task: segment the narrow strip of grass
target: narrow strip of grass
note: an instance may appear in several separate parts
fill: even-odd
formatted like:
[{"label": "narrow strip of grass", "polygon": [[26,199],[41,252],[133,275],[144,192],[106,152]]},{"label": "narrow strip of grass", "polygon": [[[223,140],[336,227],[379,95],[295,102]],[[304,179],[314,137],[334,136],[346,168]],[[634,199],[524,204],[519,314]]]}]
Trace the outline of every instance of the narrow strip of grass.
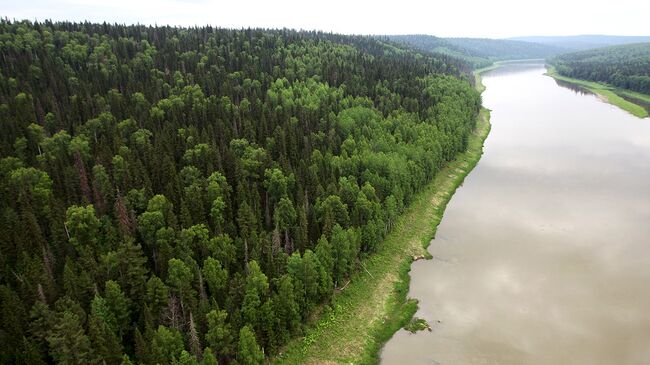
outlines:
[{"label": "narrow strip of grass", "polygon": [[650,104],[650,95],[637,92],[620,88],[616,90],[619,95],[624,95],[634,99],[637,99],[647,104]]},{"label": "narrow strip of grass", "polygon": [[484,92],[486,88],[485,87],[482,83],[481,75],[486,72],[489,71],[493,70],[499,67],[501,63],[502,62],[496,62],[491,65],[483,68],[478,69],[473,71],[474,80],[475,82],[475,86],[476,90],[480,93]]},{"label": "narrow strip of grass", "polygon": [[481,157],[484,141],[490,130],[489,111],[483,108],[479,115],[476,129],[470,137],[467,151],[461,153],[447,167],[440,171],[429,185],[419,193],[388,236],[378,245],[377,252],[363,260],[362,264],[365,269],[353,275],[350,282],[343,291],[336,293],[332,301],[331,310],[326,310],[308,330],[305,337],[294,340],[271,362],[281,364],[377,364],[381,346],[398,330],[410,321],[417,309],[417,301],[407,298],[410,278],[408,274],[414,257],[429,256],[426,247],[434,236],[446,206],[454,192]]},{"label": "narrow strip of grass", "polygon": [[551,66],[547,66],[547,71],[546,75],[553,77],[554,79],[570,83],[581,87],[599,96],[605,101],[618,107],[640,118],[644,118],[649,115],[648,110],[644,107],[626,99],[622,96],[626,96],[630,99],[637,99],[650,104],[650,95],[646,95],[628,90],[622,89],[603,83],[594,82],[562,76]]}]

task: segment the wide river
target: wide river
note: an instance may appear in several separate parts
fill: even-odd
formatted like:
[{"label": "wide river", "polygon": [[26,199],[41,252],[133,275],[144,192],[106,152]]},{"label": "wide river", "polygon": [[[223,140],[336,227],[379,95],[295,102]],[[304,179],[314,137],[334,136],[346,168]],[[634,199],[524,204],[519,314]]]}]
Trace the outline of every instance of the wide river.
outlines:
[{"label": "wide river", "polygon": [[543,64],[509,64],[484,75],[484,105],[491,110],[492,130],[486,142],[482,159],[453,197],[429,249],[434,259],[415,262],[412,266],[410,296],[420,301],[416,316],[428,320],[433,329],[412,334],[401,329],[385,346],[381,355],[381,364],[650,364],[650,118],[639,119],[591,95],[579,93],[559,85],[545,73]]}]

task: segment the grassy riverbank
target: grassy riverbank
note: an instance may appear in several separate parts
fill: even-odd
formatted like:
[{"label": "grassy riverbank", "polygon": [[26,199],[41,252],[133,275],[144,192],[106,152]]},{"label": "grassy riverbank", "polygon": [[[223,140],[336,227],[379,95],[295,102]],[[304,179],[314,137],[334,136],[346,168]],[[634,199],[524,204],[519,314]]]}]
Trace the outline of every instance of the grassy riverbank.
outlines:
[{"label": "grassy riverbank", "polygon": [[600,97],[605,101],[618,107],[638,117],[643,118],[649,115],[648,110],[642,106],[637,104],[630,100],[638,100],[642,103],[650,104],[650,95],[642,94],[628,90],[622,89],[606,84],[571,78],[560,75],[552,66],[547,66],[547,71],[546,75],[550,76],[557,80],[563,81],[587,89]]},{"label": "grassy riverbank", "polygon": [[499,67],[501,62],[496,62],[491,65],[486,67],[475,70],[473,72],[474,79],[475,85],[476,90],[480,92],[481,94],[484,90],[485,92],[485,87],[482,83],[481,75],[486,72],[496,69]]},{"label": "grassy riverbank", "polygon": [[[483,108],[479,115],[476,128],[469,140],[468,149],[437,174],[434,180],[417,196],[391,232],[377,248],[377,252],[362,262],[363,270],[355,274],[345,289],[335,294],[331,308],[321,315],[316,323],[310,325],[305,337],[293,340],[273,362],[285,364],[371,364],[377,362],[380,348],[392,335],[409,321],[417,309],[417,301],[407,298],[410,267],[414,257],[429,256],[426,247],[434,236],[446,206],[454,192],[481,157],[484,141],[490,130],[489,111]],[[478,77],[477,88],[483,85]]]}]

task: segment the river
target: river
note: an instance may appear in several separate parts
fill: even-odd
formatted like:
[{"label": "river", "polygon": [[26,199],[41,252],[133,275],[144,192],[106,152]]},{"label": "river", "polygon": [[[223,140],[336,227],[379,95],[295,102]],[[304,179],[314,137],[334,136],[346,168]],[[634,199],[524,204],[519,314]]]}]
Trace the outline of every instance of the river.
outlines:
[{"label": "river", "polygon": [[650,364],[650,118],[640,119],[591,95],[564,88],[545,75],[543,63],[507,64],[482,76],[487,88],[483,95],[484,105],[491,110],[492,130],[486,141],[482,159],[453,197],[429,249],[434,259],[417,261],[412,266],[409,296],[420,300],[416,316],[428,320],[433,330],[413,334],[401,329],[384,347],[380,356],[383,364]]}]

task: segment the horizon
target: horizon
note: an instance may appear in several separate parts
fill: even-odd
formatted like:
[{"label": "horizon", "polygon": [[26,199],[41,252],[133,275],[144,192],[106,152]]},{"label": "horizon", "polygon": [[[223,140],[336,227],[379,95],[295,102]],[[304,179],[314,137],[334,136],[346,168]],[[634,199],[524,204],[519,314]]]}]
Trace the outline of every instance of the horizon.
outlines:
[{"label": "horizon", "polygon": [[208,23],[204,24],[185,25],[179,24],[152,24],[139,22],[101,21],[97,21],[86,19],[58,19],[46,18],[42,19],[10,18],[4,15],[3,19],[12,22],[20,22],[27,21],[32,23],[59,22],[82,23],[101,24],[105,23],[109,25],[134,26],[168,27],[183,29],[201,28],[210,26],[218,29],[241,30],[249,29],[280,30],[285,29],[295,31],[318,32],[354,36],[366,36],[370,37],[383,36],[429,36],[438,38],[461,39],[461,38],[472,39],[506,40],[523,41],[516,38],[561,38],[584,37],[609,37],[632,38],[639,38],[650,37],[650,34],[631,35],[615,34],[594,33],[586,34],[567,34],[551,35],[529,34],[521,34],[507,37],[463,36],[452,35],[448,36],[441,36],[436,34],[422,33],[393,33],[389,34],[375,33],[344,33],[327,30],[286,27],[265,27],[247,26],[231,27]]},{"label": "horizon", "polygon": [[430,35],[443,38],[476,38],[505,39],[518,37],[606,35],[625,36],[646,36],[647,30],[645,15],[650,12],[650,5],[640,0],[621,0],[616,8],[584,0],[568,3],[558,0],[550,0],[542,6],[535,7],[513,0],[496,0],[489,4],[473,1],[461,3],[430,4],[415,0],[404,0],[398,4],[386,0],[347,2],[343,0],[333,0],[327,3],[307,3],[294,0],[282,0],[273,3],[257,0],[239,3],[222,3],[216,0],[146,0],[142,1],[116,0],[109,2],[98,0],[31,0],[19,2],[0,0],[2,16],[10,20],[87,22],[132,25],[148,25],[190,27],[210,26],[231,29],[261,28],[266,29],[290,29],[327,32],[351,35]]}]

